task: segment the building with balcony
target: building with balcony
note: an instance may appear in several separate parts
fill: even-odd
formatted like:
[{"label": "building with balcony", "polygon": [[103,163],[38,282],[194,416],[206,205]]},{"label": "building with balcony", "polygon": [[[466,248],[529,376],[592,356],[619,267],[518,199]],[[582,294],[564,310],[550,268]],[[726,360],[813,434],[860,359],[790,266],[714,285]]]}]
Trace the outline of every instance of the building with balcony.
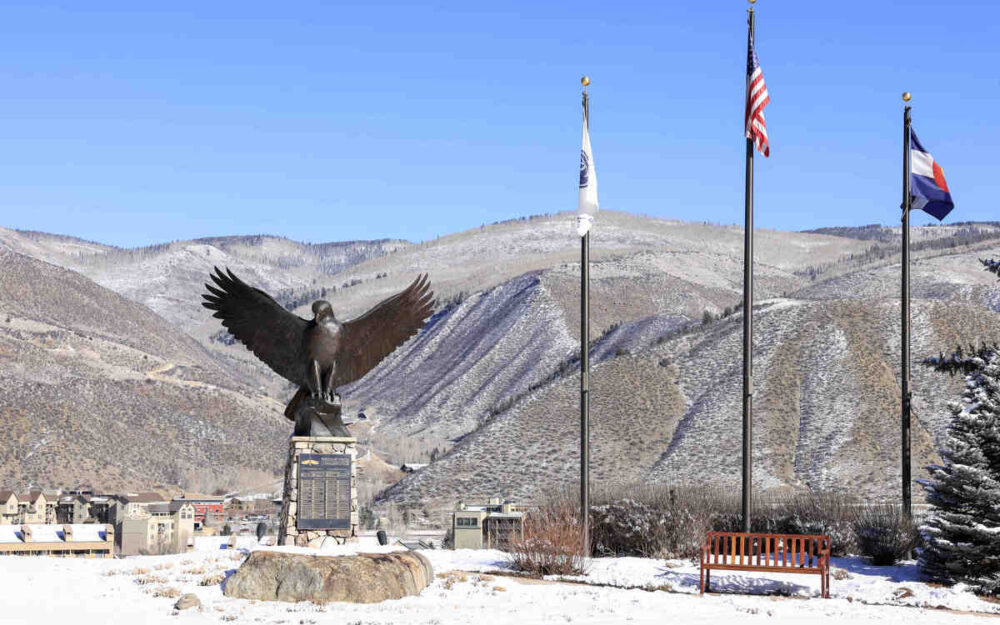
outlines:
[{"label": "building with balcony", "polygon": [[122,518],[130,518],[138,514],[140,510],[147,509],[150,505],[160,503],[169,503],[169,498],[155,492],[147,492],[143,493],[132,493],[124,495],[119,498],[123,507],[122,514]]},{"label": "building with balcony", "polygon": [[89,495],[77,494],[75,495],[63,495],[58,501],[56,511],[56,522],[62,524],[77,524],[86,522],[90,517],[90,499]]},{"label": "building with balcony", "polygon": [[475,503],[459,502],[458,509],[453,514],[453,540],[455,549],[505,548],[511,539],[523,537],[523,525],[524,507],[511,501],[503,501],[499,498],[492,498],[484,503]]},{"label": "building with balcony", "polygon": [[34,490],[26,494],[18,495],[18,500],[19,516],[18,523],[23,524],[52,524],[56,522],[56,507],[57,501],[55,497],[50,501],[42,491],[38,490]]},{"label": "building with balcony", "polygon": [[120,542],[122,555],[179,553],[187,551],[194,533],[194,506],[188,502],[175,500],[168,502],[152,503],[144,507],[137,507],[121,521]]}]

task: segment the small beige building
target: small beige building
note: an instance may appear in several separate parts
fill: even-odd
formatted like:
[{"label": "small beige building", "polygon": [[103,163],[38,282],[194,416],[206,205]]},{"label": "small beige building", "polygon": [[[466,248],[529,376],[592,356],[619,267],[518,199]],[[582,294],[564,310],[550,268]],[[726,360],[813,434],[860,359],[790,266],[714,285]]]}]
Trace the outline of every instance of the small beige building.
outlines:
[{"label": "small beige building", "polygon": [[519,538],[523,536],[523,506],[509,501],[503,501],[499,498],[491,498],[487,503],[473,503],[459,502],[458,510],[453,513],[453,540],[455,549],[504,548],[512,538]]},{"label": "small beige building", "polygon": [[174,501],[149,504],[132,508],[132,512],[127,512],[121,525],[120,538],[121,554],[126,555],[180,553],[187,550],[194,533],[194,507],[190,502]]}]

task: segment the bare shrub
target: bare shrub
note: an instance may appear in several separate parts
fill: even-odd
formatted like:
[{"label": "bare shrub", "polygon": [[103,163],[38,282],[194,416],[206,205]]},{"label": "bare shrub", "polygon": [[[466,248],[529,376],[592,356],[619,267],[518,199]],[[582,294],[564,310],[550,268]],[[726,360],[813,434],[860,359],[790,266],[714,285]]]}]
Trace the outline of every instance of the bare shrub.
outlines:
[{"label": "bare shrub", "polygon": [[726,521],[731,510],[738,509],[739,500],[727,492],[719,490],[642,484],[616,484],[595,491],[591,500],[598,504],[592,507],[593,546],[596,555],[627,555],[668,558],[692,558],[697,556],[706,533],[721,519]]},{"label": "bare shrub", "polygon": [[646,557],[693,557],[709,527],[709,515],[697,510],[675,507],[662,510],[641,502],[630,499],[592,508],[592,541],[595,555],[630,555]]},{"label": "bare shrub", "polygon": [[582,527],[577,506],[570,498],[560,497],[543,504],[526,515],[523,520],[523,534],[519,537],[514,537],[507,543],[507,560],[514,569],[534,575],[579,575],[585,573],[587,562],[582,550]]},{"label": "bare shrub", "polygon": [[213,586],[220,585],[225,579],[225,571],[219,571],[221,572],[211,573],[206,575],[198,582],[200,586]]},{"label": "bare shrub", "polygon": [[870,559],[872,564],[878,566],[891,566],[907,556],[919,541],[919,535],[912,521],[904,512],[900,506],[885,503],[864,505],[858,509],[853,525],[855,540],[861,553]]},{"label": "bare shrub", "polygon": [[[592,498],[592,529],[595,554],[608,555],[630,555],[669,558],[696,558],[708,531],[743,531],[739,490],[638,484],[617,484],[595,492]],[[818,492],[783,493],[756,493],[751,523],[751,532],[787,534],[827,534],[831,536],[832,555],[843,555],[853,550],[855,544],[853,527],[858,501],[842,494]]]},{"label": "bare shrub", "polygon": [[[842,556],[856,551],[853,527],[858,507],[862,502],[857,499],[841,493],[816,491],[785,493],[763,493],[754,495],[755,506],[751,520],[751,531],[763,533],[816,535],[821,533],[831,537],[831,556]],[[717,516],[712,526],[717,531],[742,531],[742,520],[738,494],[734,492],[735,504],[730,510]]]}]

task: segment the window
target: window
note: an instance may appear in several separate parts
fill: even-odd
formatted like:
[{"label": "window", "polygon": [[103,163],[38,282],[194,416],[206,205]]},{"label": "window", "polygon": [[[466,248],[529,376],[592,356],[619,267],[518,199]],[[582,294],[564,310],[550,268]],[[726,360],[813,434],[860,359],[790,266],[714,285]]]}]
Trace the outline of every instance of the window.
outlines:
[{"label": "window", "polygon": [[458,517],[456,520],[456,525],[459,527],[478,527],[478,518],[474,518]]}]

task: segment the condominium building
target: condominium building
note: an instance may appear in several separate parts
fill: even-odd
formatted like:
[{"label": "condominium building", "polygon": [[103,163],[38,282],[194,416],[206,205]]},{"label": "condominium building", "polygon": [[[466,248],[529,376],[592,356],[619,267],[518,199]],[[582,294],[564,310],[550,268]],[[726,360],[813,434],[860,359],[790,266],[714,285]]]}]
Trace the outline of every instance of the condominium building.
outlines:
[{"label": "condominium building", "polygon": [[87,495],[78,494],[76,495],[65,495],[59,498],[56,510],[56,522],[63,524],[85,523],[90,517],[90,497]]},{"label": "condominium building", "polygon": [[147,509],[150,505],[160,503],[169,503],[169,498],[155,492],[147,492],[143,493],[131,493],[120,497],[123,508],[123,518],[129,518],[135,516],[141,509]]},{"label": "condominium building", "polygon": [[26,494],[18,495],[19,518],[18,522],[22,524],[50,524],[56,522],[56,501],[54,497],[51,502],[41,490],[35,490]]},{"label": "condominium building", "polygon": [[177,553],[186,551],[193,536],[195,515],[194,506],[188,502],[176,500],[169,502],[151,503],[144,507],[136,507],[122,519],[120,534],[121,555]]}]

